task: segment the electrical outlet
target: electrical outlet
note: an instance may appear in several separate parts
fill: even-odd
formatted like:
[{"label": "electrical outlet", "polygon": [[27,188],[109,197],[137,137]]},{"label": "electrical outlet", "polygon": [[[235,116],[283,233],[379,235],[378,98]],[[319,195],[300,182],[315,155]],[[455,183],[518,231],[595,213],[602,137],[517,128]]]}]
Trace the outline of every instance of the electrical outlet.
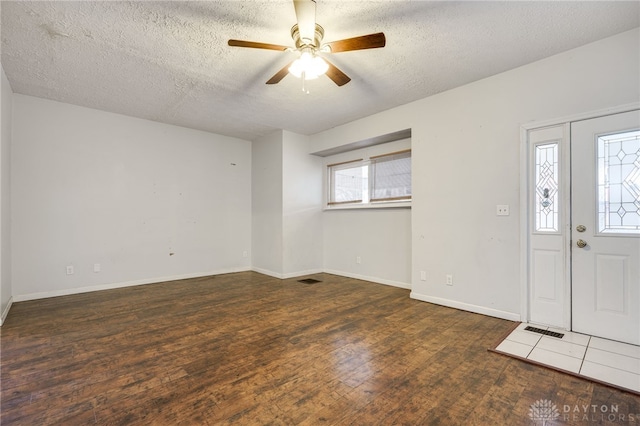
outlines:
[{"label": "electrical outlet", "polygon": [[357,264],[361,264],[361,257],[359,256],[356,257],[356,262]]},{"label": "electrical outlet", "polygon": [[248,256],[248,251],[243,251],[242,256],[245,258],[249,257]]},{"label": "electrical outlet", "polygon": [[73,265],[70,265],[66,266],[66,273],[67,275],[71,275],[74,274],[74,269]]},{"label": "electrical outlet", "polygon": [[93,271],[94,273],[98,273],[101,272],[101,265],[99,263],[95,263],[93,266]]},{"label": "electrical outlet", "polygon": [[426,271],[420,271],[420,278],[422,281],[426,281],[427,277],[426,276]]},{"label": "electrical outlet", "polygon": [[446,277],[446,285],[451,286],[453,285],[453,276],[451,274],[447,274]]},{"label": "electrical outlet", "polygon": [[499,216],[509,216],[510,212],[509,209],[509,205],[497,205],[496,208],[496,215]]}]

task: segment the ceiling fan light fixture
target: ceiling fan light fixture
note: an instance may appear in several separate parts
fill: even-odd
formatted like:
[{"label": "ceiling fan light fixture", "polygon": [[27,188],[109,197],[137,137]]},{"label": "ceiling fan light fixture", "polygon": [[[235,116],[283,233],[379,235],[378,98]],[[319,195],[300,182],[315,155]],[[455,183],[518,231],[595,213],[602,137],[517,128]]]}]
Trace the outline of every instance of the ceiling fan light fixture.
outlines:
[{"label": "ceiling fan light fixture", "polygon": [[308,51],[303,51],[298,59],[295,60],[288,69],[291,74],[298,78],[303,78],[306,80],[314,79],[326,73],[329,67],[326,61],[312,52]]},{"label": "ceiling fan light fixture", "polygon": [[382,32],[339,40],[323,44],[324,32],[323,27],[316,23],[315,17],[316,13],[316,0],[293,0],[297,23],[292,26],[291,35],[295,47],[291,47],[275,44],[232,39],[228,40],[229,46],[293,52],[297,52],[300,56],[291,63],[284,66],[269,79],[266,84],[277,84],[289,73],[302,80],[303,91],[309,93],[304,85],[306,80],[315,79],[325,74],[338,86],[343,86],[351,80],[347,75],[331,63],[318,56],[318,54],[336,53],[384,47],[386,43],[386,36]]}]

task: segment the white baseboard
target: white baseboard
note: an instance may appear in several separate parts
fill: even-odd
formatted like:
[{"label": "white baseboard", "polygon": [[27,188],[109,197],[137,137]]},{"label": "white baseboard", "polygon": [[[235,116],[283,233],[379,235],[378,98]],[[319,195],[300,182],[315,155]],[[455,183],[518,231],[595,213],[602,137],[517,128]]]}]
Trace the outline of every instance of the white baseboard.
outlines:
[{"label": "white baseboard", "polygon": [[310,275],[319,274],[325,272],[321,269],[316,269],[312,270],[300,271],[291,273],[283,274],[283,278],[285,279],[292,278],[296,278]]},{"label": "white baseboard", "polygon": [[[260,268],[233,268],[214,271],[154,278],[93,286],[18,295],[12,297],[0,317],[0,326],[4,323],[13,302],[23,302],[28,300],[43,299],[48,297],[65,296],[72,294],[87,293],[92,291],[107,290],[118,288],[195,278],[239,272],[253,271],[276,278],[284,279],[316,274],[325,273],[402,288],[410,290],[411,284],[374,277],[367,276],[329,269],[316,269],[282,274]],[[414,299],[475,313],[517,322],[521,321],[520,314],[513,313],[457,301],[418,293],[412,291],[408,296]]]},{"label": "white baseboard", "polygon": [[245,272],[251,270],[247,268],[231,268],[229,269],[219,270],[207,272],[195,273],[172,276],[161,277],[123,282],[67,289],[27,294],[15,296],[13,298],[15,302],[19,302],[38,299],[76,294],[104,290],[150,284],[186,279],[203,277],[238,272]]},{"label": "white baseboard", "polygon": [[348,272],[333,270],[324,270],[325,274],[326,273],[352,278],[372,282],[385,285],[407,289],[411,289],[411,284],[402,282],[384,279],[375,277],[365,276]]},{"label": "white baseboard", "polygon": [[466,311],[503,319],[513,321],[520,322],[521,318],[520,314],[498,310],[477,305],[431,296],[413,292],[410,293],[410,298],[444,306]]},{"label": "white baseboard", "polygon": [[360,275],[342,271],[327,269],[317,269],[284,274],[278,273],[268,270],[255,267],[251,269],[255,272],[270,276],[275,278],[282,279],[292,278],[322,273],[325,273],[352,278],[397,287],[407,289],[411,289],[411,284],[368,276]]},{"label": "white baseboard", "polygon": [[280,279],[283,279],[283,274],[260,268],[253,267],[250,269],[254,272],[258,273],[272,277]]},{"label": "white baseboard", "polygon": [[13,297],[10,297],[10,298],[6,307],[2,312],[0,316],[0,327],[4,323],[11,307],[13,302]]},{"label": "white baseboard", "polygon": [[265,269],[255,268],[234,268],[207,272],[187,274],[130,281],[75,288],[18,295],[13,297],[11,301],[18,302],[83,293],[95,291],[105,290],[171,281],[238,272],[252,271],[276,278],[281,279],[293,278],[326,272],[332,274],[344,276],[407,289],[410,289],[410,284],[377,278],[348,273],[340,271],[317,269],[293,272],[284,274],[275,272]]},{"label": "white baseboard", "polygon": [[317,274],[325,272],[321,269],[317,269],[301,271],[283,274],[260,268],[253,267],[251,270],[255,272],[270,276],[275,278],[282,279],[286,279],[299,277],[309,275]]},{"label": "white baseboard", "polygon": [[[292,278],[321,273],[325,273],[357,279],[411,290],[411,284],[335,270],[309,270],[283,274],[259,268],[232,268],[202,273],[196,273],[124,282],[77,288],[12,296],[0,317],[0,326],[3,324],[13,303],[31,300],[112,289],[186,279],[240,272],[252,271],[280,279]],[[410,294],[410,298],[453,308],[512,321],[521,322],[520,314],[498,310],[477,305],[417,293],[412,291]]]}]

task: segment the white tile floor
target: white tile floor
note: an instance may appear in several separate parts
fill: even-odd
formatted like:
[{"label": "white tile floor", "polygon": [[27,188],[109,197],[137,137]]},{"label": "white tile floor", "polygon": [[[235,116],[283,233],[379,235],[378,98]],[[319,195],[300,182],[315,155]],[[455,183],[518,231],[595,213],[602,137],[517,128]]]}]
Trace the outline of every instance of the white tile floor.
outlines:
[{"label": "white tile floor", "polygon": [[[638,392],[640,392],[640,346],[632,345],[543,326],[522,323],[496,347],[497,351],[528,359],[543,364]],[[565,334],[562,338],[553,337],[530,331],[524,329],[529,325],[538,328]]]}]

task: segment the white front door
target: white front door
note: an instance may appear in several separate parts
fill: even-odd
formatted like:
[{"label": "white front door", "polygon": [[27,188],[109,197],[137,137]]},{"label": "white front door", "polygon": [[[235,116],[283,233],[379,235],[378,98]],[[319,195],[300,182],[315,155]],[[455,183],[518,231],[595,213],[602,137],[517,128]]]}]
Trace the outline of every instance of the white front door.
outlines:
[{"label": "white front door", "polygon": [[638,345],[640,341],[640,111],[634,111],[571,123],[571,280],[572,330],[579,332]]}]

